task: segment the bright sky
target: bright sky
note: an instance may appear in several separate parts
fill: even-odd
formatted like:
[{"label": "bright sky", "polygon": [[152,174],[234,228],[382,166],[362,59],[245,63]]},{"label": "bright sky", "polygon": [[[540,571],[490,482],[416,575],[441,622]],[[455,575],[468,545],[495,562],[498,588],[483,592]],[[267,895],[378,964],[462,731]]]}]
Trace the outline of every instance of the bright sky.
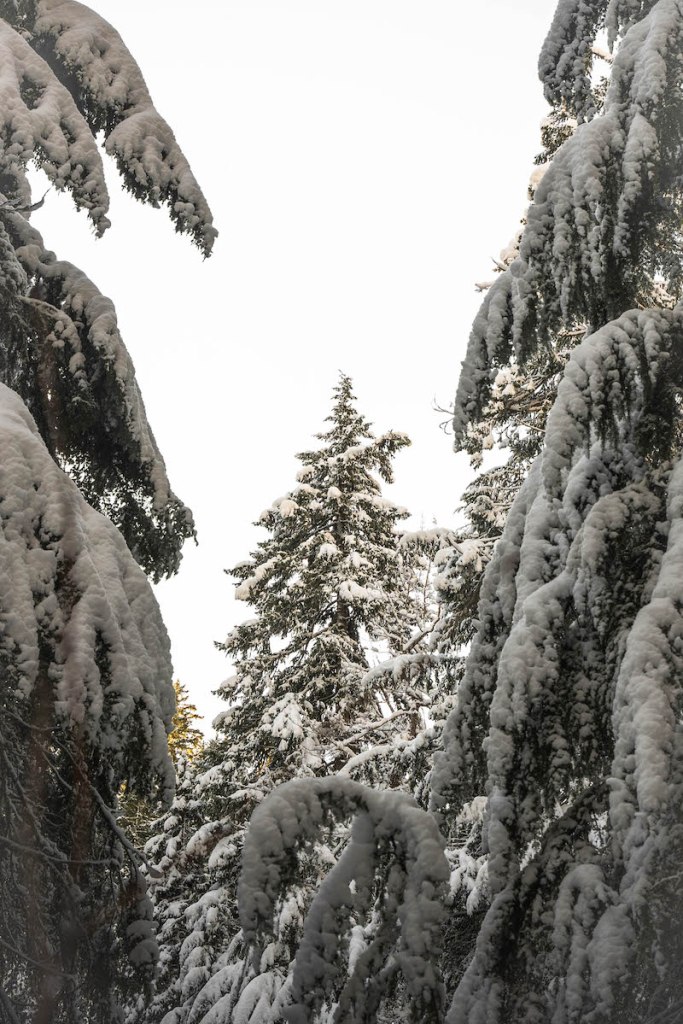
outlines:
[{"label": "bright sky", "polygon": [[391,428],[409,433],[414,446],[398,456],[392,497],[420,519],[450,525],[469,472],[464,458],[454,456],[433,406],[451,403],[471,321],[481,300],[473,282],[492,278],[491,263],[517,229],[545,106],[536,73],[537,55],[555,7],[550,0],[476,0],[203,0],[142,3],[138,0],[92,0],[91,5],[117,28],[142,69],[155,102],[176,133],[214,212],[220,236],[209,262],[176,234],[164,212],[144,208],[119,192],[114,172],[111,177],[113,227],[97,242],[66,199],[51,193],[35,221],[50,248],[79,265],[116,304],[123,336],[135,363],[147,409],[176,491],[195,511],[200,545],[187,547],[180,575],[157,589],[172,643],[175,671],[208,721],[222,706],[210,693],[231,670],[212,645],[252,611],[232,598],[233,584],[221,571],[246,558],[263,533],[251,525],[265,507],[295,484],[296,452],[314,446],[312,436],[323,424],[339,369],[353,377],[360,410],[382,431]]}]

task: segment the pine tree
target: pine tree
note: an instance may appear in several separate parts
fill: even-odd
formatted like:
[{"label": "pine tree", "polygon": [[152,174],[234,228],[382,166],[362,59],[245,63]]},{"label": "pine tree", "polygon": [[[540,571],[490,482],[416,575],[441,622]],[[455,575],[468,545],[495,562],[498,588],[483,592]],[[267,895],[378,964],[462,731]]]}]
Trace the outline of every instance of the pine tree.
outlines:
[{"label": "pine tree", "polygon": [[369,665],[367,650],[371,642],[408,640],[411,626],[402,619],[396,567],[396,525],[407,513],[383,497],[373,471],[388,483],[392,480],[391,459],[409,440],[393,431],[374,438],[366,421],[355,409],[350,379],[343,374],[336,389],[329,430],[317,435],[323,447],[297,456],[302,464],[297,488],[265,511],[258,522],[270,532],[249,560],[235,567],[232,574],[240,582],[235,594],[250,604],[258,616],[235,628],[222,647],[235,665],[235,674],[221,689],[231,708],[222,717],[220,730],[238,739],[240,752],[248,772],[260,776],[266,769],[275,779],[296,774],[324,774],[340,770],[363,743],[337,742],[340,728],[346,732],[350,726],[364,736],[370,723],[407,710],[396,696],[376,692],[364,682]]},{"label": "pine tree", "polygon": [[[391,458],[409,442],[395,431],[374,437],[366,420],[356,411],[350,378],[341,374],[326,432],[316,435],[322,446],[299,455],[298,486],[267,509],[257,523],[269,532],[247,561],[233,569],[238,594],[257,614],[233,630],[222,646],[233,662],[234,674],[221,689],[230,706],[215,722],[218,738],[206,749],[194,772],[182,775],[175,803],[146,849],[162,876],[155,889],[163,969],[156,1001],[139,1019],[186,1021],[276,1021],[300,985],[290,965],[319,878],[336,862],[350,835],[345,817],[326,816],[319,835],[292,855],[289,878],[274,906],[275,935],[258,957],[250,949],[236,913],[236,891],[245,830],[249,817],[278,783],[336,774],[338,791],[349,792],[349,808],[363,798],[379,809],[376,795],[363,796],[362,783],[411,791],[424,781],[429,740],[425,712],[435,698],[429,638],[438,613],[431,596],[429,555],[447,530],[417,537],[401,535],[396,527],[407,513],[382,496],[376,473],[387,483],[392,479]],[[393,931],[379,928],[369,881],[357,909],[355,951],[338,950],[368,972],[360,952],[376,942],[380,966],[396,943]],[[381,839],[376,871],[380,876],[391,871],[392,830]],[[319,1000],[344,1007],[350,991],[339,978],[327,993],[319,989]],[[386,799],[407,810],[403,795],[392,793]],[[438,848],[434,873],[444,869]],[[312,799],[328,803],[322,789]],[[439,991],[438,981],[432,977],[430,992]],[[387,973],[396,974],[401,957]],[[429,840],[437,842],[432,822]]]},{"label": "pine tree", "polygon": [[197,758],[203,746],[203,733],[193,724],[201,720],[202,716],[198,712],[196,706],[190,700],[187,688],[177,679],[173,684],[175,696],[175,710],[172,722],[172,728],[168,738],[169,752],[176,767],[182,759],[191,761]]},{"label": "pine tree", "polygon": [[[171,730],[167,738],[169,754],[177,773],[184,771],[186,764],[195,761],[202,750],[204,741],[202,732],[194,726],[194,722],[202,720],[196,707],[189,699],[188,690],[176,679],[173,686],[175,697],[175,710],[173,716]],[[163,801],[151,799],[146,795],[131,790],[124,784],[118,797],[119,813],[118,823],[137,849],[141,850],[154,833],[155,824],[164,810]]]},{"label": "pine tree", "polygon": [[[456,710],[448,722],[433,778],[434,805],[447,826],[464,806],[485,798],[481,850],[486,866],[488,905],[479,926],[475,950],[458,965],[448,1024],[640,1024],[678,1020],[683,1004],[680,971],[681,742],[680,413],[681,334],[680,179],[683,12],[678,2],[563,2],[559,6],[540,63],[548,98],[576,118],[578,129],[556,152],[530,208],[517,259],[493,286],[475,323],[456,398],[455,435],[461,445],[491,398],[491,385],[507,365],[529,366],[547,346],[560,350],[565,336],[585,324],[585,336],[569,355],[533,466],[515,501],[483,579],[476,632]],[[606,31],[614,58],[603,108],[591,99],[590,54],[600,31]]]},{"label": "pine tree", "polygon": [[140,859],[116,818],[117,796],[123,786],[144,797],[170,800],[174,778],[166,741],[174,709],[168,639],[143,568],[155,578],[176,570],[183,540],[193,532],[191,515],[173,494],[146,418],[131,362],[117,328],[114,308],[79,269],[55,258],[29,220],[34,205],[27,176],[29,162],[43,168],[54,187],[68,190],[100,235],[106,229],[108,200],[96,135],[100,131],[128,186],[142,199],[169,204],[172,218],[208,254],[214,235],[209,210],[167,124],[157,115],[138,69],[116,32],[94,12],[72,0],[0,3],[0,48],[3,68],[0,103],[0,451],[0,1018],[37,1024],[111,1023],[120,1019],[124,991],[150,976],[158,952]]}]

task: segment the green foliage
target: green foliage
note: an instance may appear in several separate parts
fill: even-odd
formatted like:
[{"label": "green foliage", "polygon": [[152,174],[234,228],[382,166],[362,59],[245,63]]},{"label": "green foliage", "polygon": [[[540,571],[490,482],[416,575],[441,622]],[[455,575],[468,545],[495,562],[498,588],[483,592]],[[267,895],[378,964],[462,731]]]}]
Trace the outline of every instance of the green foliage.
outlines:
[{"label": "green foliage", "polygon": [[[200,755],[204,745],[203,733],[192,724],[201,720],[195,705],[190,702],[187,688],[176,679],[173,684],[175,695],[175,709],[172,722],[172,729],[168,736],[168,750],[176,772],[184,770],[185,766],[195,761]],[[138,850],[142,850],[145,844],[153,835],[155,826],[164,809],[163,803],[132,790],[125,783],[121,789],[118,800],[119,810],[118,823]]]},{"label": "green foliage", "polygon": [[[234,663],[235,674],[222,688],[231,708],[220,718],[219,733],[238,742],[244,771],[259,775],[266,769],[277,775],[285,767],[315,773],[338,770],[348,759],[348,751],[334,742],[337,731],[383,717],[380,698],[364,680],[368,667],[368,642],[385,640],[391,631],[408,640],[408,624],[400,620],[400,603],[407,598],[398,588],[396,524],[407,514],[382,497],[374,472],[387,482],[392,481],[391,458],[408,443],[406,436],[390,432],[375,439],[366,421],[354,409],[350,378],[342,376],[336,390],[329,430],[316,436],[324,443],[319,450],[301,453],[298,487],[265,511],[257,523],[270,533],[248,560],[231,571],[238,584],[236,595],[250,604],[257,616],[235,628],[221,647]],[[399,696],[392,711],[403,710]]]},{"label": "green foliage", "polygon": [[168,738],[169,752],[176,768],[181,759],[191,762],[196,759],[202,749],[204,741],[202,732],[193,724],[202,720],[202,716],[198,713],[195,705],[190,702],[187,688],[177,679],[173,684],[176,702],[171,731]]}]

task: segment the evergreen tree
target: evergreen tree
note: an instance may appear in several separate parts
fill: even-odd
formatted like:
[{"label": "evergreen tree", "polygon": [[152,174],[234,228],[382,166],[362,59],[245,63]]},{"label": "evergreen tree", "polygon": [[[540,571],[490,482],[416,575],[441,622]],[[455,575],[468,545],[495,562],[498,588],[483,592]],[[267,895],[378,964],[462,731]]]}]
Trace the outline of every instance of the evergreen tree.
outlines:
[{"label": "evergreen tree", "polygon": [[235,567],[236,596],[247,601],[258,615],[236,628],[221,646],[232,660],[236,674],[221,687],[231,707],[222,717],[218,729],[236,740],[247,779],[267,771],[276,779],[297,774],[325,774],[340,770],[353,754],[365,748],[366,740],[339,742],[339,729],[367,736],[368,725],[389,715],[413,710],[397,695],[378,693],[365,682],[371,641],[404,642],[410,637],[410,624],[402,616],[405,593],[398,588],[396,525],[408,514],[383,497],[373,471],[387,482],[392,482],[391,457],[409,442],[405,436],[391,431],[375,439],[365,419],[355,409],[350,379],[343,374],[336,389],[329,430],[317,435],[323,447],[297,456],[302,464],[297,488],[265,511],[258,522],[270,532],[248,561]]},{"label": "evergreen tree", "polygon": [[[443,611],[440,627],[441,642],[454,649],[470,643],[476,629],[478,604],[484,569],[500,536],[512,504],[543,444],[547,417],[556,396],[563,369],[572,349],[585,334],[585,324],[558,328],[553,345],[539,346],[528,358],[521,360],[512,352],[507,363],[493,371],[481,406],[458,437],[458,446],[469,455],[472,466],[479,471],[464,493],[460,512],[465,518],[465,525],[455,532],[450,552],[442,552],[438,585]],[[531,175],[527,192],[531,203],[556,151],[576,130],[576,119],[561,104],[542,122],[541,133],[544,149],[536,158],[537,167]],[[527,218],[528,209],[520,221],[521,226],[494,263],[496,274],[505,274],[517,260]],[[481,468],[487,455],[494,451],[499,464],[485,470]],[[479,291],[489,291],[496,283],[492,281],[475,285]],[[448,421],[442,425],[446,431],[450,425]]]},{"label": "evergreen tree", "polygon": [[[491,384],[507,364],[530,365],[549,344],[560,350],[565,335],[585,323],[585,337],[569,355],[533,467],[512,507],[484,578],[475,636],[456,710],[447,725],[433,780],[434,803],[447,825],[467,803],[487,797],[481,833],[489,904],[479,926],[474,954],[462,960],[447,1024],[640,1024],[678,1020],[683,1007],[680,960],[681,752],[680,402],[681,342],[680,178],[683,12],[677,2],[626,3],[562,0],[540,60],[548,98],[567,107],[580,126],[555,154],[529,211],[517,258],[490,290],[473,330],[456,400],[456,438],[461,445],[491,398]],[[603,108],[591,101],[588,65],[597,33],[604,30],[615,53]]]},{"label": "evergreen tree", "polygon": [[[176,679],[173,686],[175,697],[175,709],[172,721],[172,727],[167,739],[170,757],[177,772],[183,771],[187,763],[195,760],[202,750],[204,741],[201,731],[192,724],[201,719],[194,704],[190,702],[187,689]],[[136,848],[140,850],[154,833],[154,826],[164,809],[162,800],[152,800],[146,795],[131,790],[124,784],[119,795],[119,824]]]},{"label": "evergreen tree", "polygon": [[157,578],[176,569],[183,540],[193,532],[191,516],[172,492],[141,401],[130,358],[118,332],[114,308],[79,269],[54,257],[29,219],[34,206],[26,173],[29,162],[43,168],[55,188],[67,189],[100,234],[107,228],[108,198],[96,136],[100,131],[127,184],[141,199],[167,203],[179,230],[187,231],[207,254],[215,233],[208,208],[168,125],[156,113],[139,70],[114,29],[88,8],[69,0],[16,0],[0,3],[0,138],[0,451],[0,1016],[3,1021],[42,1024],[119,1021],[124,990],[151,974],[157,950],[140,859],[115,816],[120,787],[151,799],[171,799],[174,775],[166,743],[174,708],[168,640],[143,569]]},{"label": "evergreen tree", "polygon": [[166,735],[173,711],[168,641],[151,589],[112,523],[87,506],[75,486],[52,461],[24,404],[8,388],[0,384],[0,504],[3,512],[0,539],[1,690],[0,743],[0,1003],[4,1019],[41,1022],[117,1020],[117,995],[130,973],[126,953],[140,966],[153,964],[155,949],[150,910],[137,856],[112,814],[123,781],[135,792],[171,798],[174,774],[167,754]]},{"label": "evergreen tree", "polygon": [[193,761],[198,756],[203,746],[203,734],[194,724],[202,719],[195,705],[190,701],[187,688],[177,679],[173,684],[175,696],[175,710],[172,722],[172,728],[168,738],[169,751],[173,762],[177,767],[182,759]]},{"label": "evergreen tree", "polygon": [[[356,411],[350,378],[340,375],[327,430],[317,436],[321,447],[301,454],[297,487],[266,510],[257,523],[269,532],[248,560],[233,570],[238,596],[250,604],[257,615],[233,630],[222,646],[233,662],[234,674],[220,689],[230,706],[215,720],[218,736],[199,760],[196,773],[183,773],[175,802],[146,851],[163,876],[154,888],[163,966],[157,999],[149,1010],[140,1009],[138,1018],[148,1021],[276,1021],[294,997],[299,983],[290,965],[319,878],[337,861],[350,836],[345,816],[326,815],[320,834],[292,856],[290,880],[274,902],[275,936],[258,958],[250,949],[237,917],[236,892],[245,828],[252,812],[279,782],[337,774],[339,792],[347,784],[355,802],[361,799],[359,782],[411,791],[426,773],[426,710],[434,699],[429,640],[439,613],[430,591],[430,556],[446,530],[417,538],[399,534],[397,526],[407,513],[382,496],[378,479],[392,481],[391,458],[409,441],[393,431],[374,438],[367,421]],[[357,908],[355,952],[339,947],[351,963],[376,940],[380,966],[396,943],[392,932],[379,929],[368,879],[367,906]],[[333,1007],[346,1006],[343,979],[319,997]],[[378,858],[377,874],[392,872],[389,834]],[[400,957],[387,973],[399,971]],[[432,977],[430,993],[439,989]],[[443,866],[437,856],[436,875]]]}]

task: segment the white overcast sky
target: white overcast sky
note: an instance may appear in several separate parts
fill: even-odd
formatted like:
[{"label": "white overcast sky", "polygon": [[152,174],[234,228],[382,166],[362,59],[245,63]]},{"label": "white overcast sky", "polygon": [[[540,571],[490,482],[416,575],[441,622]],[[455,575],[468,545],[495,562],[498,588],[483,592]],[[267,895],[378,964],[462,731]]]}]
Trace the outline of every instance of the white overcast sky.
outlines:
[{"label": "white overcast sky", "polygon": [[140,65],[157,108],[171,124],[208,198],[220,235],[212,259],[204,261],[186,238],[177,237],[165,213],[140,206],[121,193],[112,172],[112,227],[103,240],[92,240],[84,217],[52,191],[35,221],[50,248],[78,265],[115,301],[122,333],[134,360],[145,402],[175,490],[194,509],[200,545],[187,547],[180,575],[157,590],[172,642],[175,670],[208,721],[221,705],[210,693],[231,671],[212,643],[253,611],[232,599],[233,585],[222,570],[247,557],[262,533],[251,525],[263,509],[295,484],[295,453],[315,445],[340,369],[353,378],[360,408],[380,432],[391,427],[409,434],[414,446],[397,457],[392,497],[420,519],[450,525],[469,472],[465,459],[454,455],[433,406],[451,403],[470,325],[480,301],[473,282],[491,278],[491,262],[517,229],[546,107],[536,73],[537,55],[554,11],[554,0],[205,0],[185,1],[93,0],[91,5],[116,27]]}]

